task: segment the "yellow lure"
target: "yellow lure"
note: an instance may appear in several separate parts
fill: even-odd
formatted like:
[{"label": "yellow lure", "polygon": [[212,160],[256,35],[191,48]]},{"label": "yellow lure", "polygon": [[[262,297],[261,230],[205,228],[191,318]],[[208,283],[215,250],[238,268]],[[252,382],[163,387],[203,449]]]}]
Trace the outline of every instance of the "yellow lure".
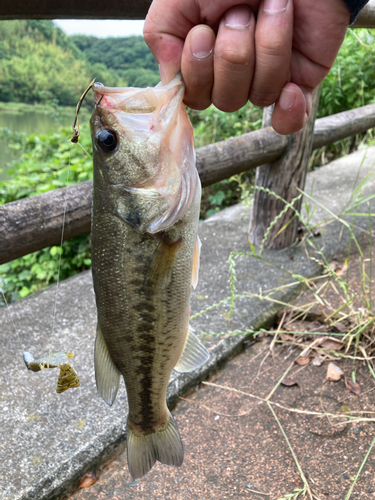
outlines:
[{"label": "yellow lure", "polygon": [[61,393],[70,388],[79,387],[80,383],[77,375],[74,369],[69,364],[68,360],[74,356],[74,353],[57,352],[53,352],[36,359],[30,352],[24,352],[23,358],[27,368],[33,372],[37,372],[46,368],[53,368],[58,367],[60,368],[60,372],[56,389],[57,393]]}]

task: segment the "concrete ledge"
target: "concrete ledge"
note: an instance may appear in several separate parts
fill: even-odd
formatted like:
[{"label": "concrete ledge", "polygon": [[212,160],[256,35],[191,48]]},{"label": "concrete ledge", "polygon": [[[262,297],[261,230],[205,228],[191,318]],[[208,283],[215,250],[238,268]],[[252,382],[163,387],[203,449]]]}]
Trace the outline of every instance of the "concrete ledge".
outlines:
[{"label": "concrete ledge", "polygon": [[[126,407],[126,394],[123,385],[113,408],[108,407],[96,393],[93,363],[93,350],[96,322],[96,314],[92,286],[91,273],[83,273],[45,291],[11,305],[9,312],[0,310],[0,346],[2,357],[0,368],[0,426],[3,438],[0,443],[0,498],[8,500],[37,500],[58,499],[72,488],[83,474],[109,458],[114,451],[125,439]],[[266,300],[245,297],[236,300],[233,315],[229,317],[230,302],[225,302],[192,320],[192,324],[211,352],[211,358],[205,366],[191,374],[173,375],[168,391],[168,403],[173,406],[181,395],[225,364],[226,360],[238,353],[251,338],[251,333],[227,334],[237,330],[244,332],[262,327],[272,322],[280,306]],[[249,210],[239,205],[228,209],[201,223],[199,233],[203,244],[200,279],[196,292],[192,295],[192,314],[226,299],[230,294],[228,256],[232,251],[249,252],[247,237]],[[375,193],[374,169],[375,161],[375,146],[334,162],[308,175],[307,192],[312,192],[315,199],[338,215],[350,201],[353,187],[369,175],[369,180],[363,190],[362,195]],[[237,293],[242,295],[271,289],[294,281],[288,272],[309,277],[320,272],[320,266],[307,257],[307,247],[297,246],[288,250],[263,253],[272,264],[250,257],[243,257],[236,260]],[[72,363],[81,381],[81,387],[59,395],[55,393],[58,374],[58,370],[47,370],[37,373],[27,372],[21,355],[25,349],[37,356],[52,350],[71,351],[75,353]],[[315,242],[322,247],[328,259],[347,251],[350,240],[350,232],[337,221],[322,228]],[[299,291],[295,285],[275,294],[275,298],[287,302]],[[369,218],[356,217],[354,233],[359,237],[365,233]],[[317,204],[313,217],[314,224],[324,219],[326,212]],[[54,332],[52,331],[54,303],[56,299],[57,314]],[[370,199],[371,211],[375,213],[375,201]],[[307,200],[311,213],[313,203]],[[17,329],[15,334],[11,317]],[[363,211],[368,212],[367,204]]]}]

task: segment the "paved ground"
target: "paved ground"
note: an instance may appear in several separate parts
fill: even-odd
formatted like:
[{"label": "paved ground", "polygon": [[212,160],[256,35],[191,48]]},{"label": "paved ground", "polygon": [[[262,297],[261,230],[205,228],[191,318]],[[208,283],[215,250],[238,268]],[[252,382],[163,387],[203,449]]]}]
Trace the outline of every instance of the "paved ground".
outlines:
[{"label": "paved ground", "polygon": [[[185,458],[183,466],[177,469],[157,464],[144,479],[132,481],[127,469],[126,452],[121,454],[98,474],[99,478],[95,484],[72,495],[69,500],[197,499],[202,500],[240,498],[277,500],[304,487],[289,448],[274,417],[267,405],[241,393],[201,384],[199,389],[178,404],[174,412],[185,444]],[[375,435],[374,423],[346,424],[346,419],[340,419],[339,425],[328,418],[322,418],[280,410],[276,406],[275,411],[316,497],[320,499],[343,500]],[[327,364],[318,367],[310,365],[302,367],[295,365],[290,376],[299,384],[291,387],[279,386],[271,400],[287,407],[319,412],[342,413],[343,406],[349,406],[351,411],[362,410],[375,411],[374,394],[375,382],[365,369],[360,370],[358,379],[364,390],[360,397],[351,394],[345,387],[344,382],[325,382]],[[228,363],[224,370],[208,382],[265,398],[298,354],[281,348],[272,356],[265,357],[270,352],[267,338]],[[364,468],[351,498],[369,500],[375,497],[375,448]],[[338,364],[349,375],[351,368],[351,361]]]},{"label": "paved ground", "polygon": [[[178,403],[173,413],[179,426],[185,445],[185,460],[183,466],[177,469],[159,464],[144,478],[133,482],[127,470],[126,449],[107,465],[92,472],[97,482],[74,493],[68,500],[173,499],[212,499],[241,498],[278,500],[304,487],[288,444],[270,408],[256,397],[265,399],[290,367],[287,378],[297,385],[278,387],[269,400],[279,405],[273,407],[314,495],[318,499],[343,500],[348,493],[368,450],[375,441],[375,422],[361,421],[349,423],[346,415],[350,414],[359,418],[375,418],[375,381],[363,361],[355,362],[356,380],[360,385],[361,395],[354,395],[346,386],[343,379],[334,383],[326,380],[328,360],[318,367],[312,364],[318,352],[311,350],[308,365],[301,366],[295,361],[303,348],[288,344],[289,339],[271,351],[272,334],[263,337],[227,364],[221,372],[200,385]],[[362,264],[366,266],[366,273],[370,277],[370,262],[375,260],[375,247],[371,250],[362,243],[363,259],[356,253],[352,254],[346,265],[342,260],[331,263],[346,280],[352,290],[362,296]],[[352,491],[352,498],[370,500],[375,497],[375,445]],[[310,312],[310,319],[288,323],[282,329],[311,332],[328,329],[315,318],[322,319],[323,307],[318,304]],[[331,287],[323,296],[334,309],[340,306],[343,294]],[[353,360],[336,358],[334,362],[350,379],[353,367]],[[312,301],[311,293],[303,293],[296,302],[301,306]],[[316,339],[316,333],[293,338],[309,344]],[[280,405],[287,408],[321,413],[317,416],[280,409]],[[343,418],[333,419],[323,413],[342,414]],[[372,290],[372,299],[375,303],[375,285]],[[357,298],[356,309],[362,305]],[[372,345],[370,354],[374,355],[375,349]],[[370,291],[368,279],[365,288]]]},{"label": "paved ground", "polygon": [[[100,468],[125,440],[124,426],[126,419],[126,395],[122,387],[115,405],[109,409],[96,394],[93,369],[93,348],[96,320],[91,274],[84,274],[61,283],[57,296],[55,287],[12,305],[9,312],[0,310],[0,318],[2,362],[0,368],[0,423],[3,439],[0,443],[0,498],[8,500],[39,500],[59,498],[76,484],[85,471]],[[173,407],[179,397],[216,372],[228,360],[248,345],[251,330],[273,321],[280,307],[271,302],[253,297],[257,293],[294,281],[288,272],[311,277],[319,272],[319,264],[309,259],[304,246],[281,252],[268,252],[263,256],[273,264],[250,258],[236,260],[237,291],[244,297],[236,301],[233,316],[229,317],[228,256],[233,249],[248,251],[247,237],[248,211],[238,205],[201,224],[199,231],[203,244],[200,283],[192,298],[192,312],[196,313],[220,301],[225,301],[193,320],[192,324],[212,353],[207,365],[193,374],[174,376],[168,390],[168,401]],[[235,447],[234,435],[227,430],[233,425],[238,431],[241,462],[247,459],[249,470],[255,469],[250,443],[245,441],[239,422],[228,417],[225,428],[220,427],[225,418],[196,413],[197,418],[207,423],[194,440],[182,417],[178,417],[186,447],[185,472],[187,465],[198,477],[194,487],[209,492],[211,483],[204,483],[198,452],[203,454],[203,441],[212,431],[217,438],[208,440],[217,450],[208,458],[213,468],[212,485],[227,474],[233,479],[233,495],[235,483],[243,481],[221,465],[216,468],[225,452],[224,443]],[[368,148],[327,166],[308,176],[308,193],[313,188],[315,198],[337,213],[354,198],[351,194],[354,186],[370,172],[375,162],[375,148]],[[56,395],[57,373],[50,370],[35,374],[27,371],[22,360],[23,349],[38,355],[49,351],[62,349],[75,352],[73,363],[81,379],[81,387]],[[279,461],[285,462],[285,478],[274,473],[274,482],[279,482],[280,490],[271,484],[268,491],[262,489],[261,475],[245,483],[245,489],[275,494],[290,492],[294,481],[299,481],[284,445],[278,449],[270,440],[270,445]],[[350,241],[350,234],[337,222],[322,228],[317,242],[323,245],[328,258],[344,253]],[[356,218],[354,231],[358,236],[365,234],[368,219]],[[137,490],[141,483],[131,483],[126,475],[121,480],[122,488],[129,492]],[[292,286],[273,296],[288,302],[296,291]],[[214,407],[226,414],[227,393],[221,393]],[[168,498],[178,486],[172,486],[170,491],[149,493],[149,498]],[[265,405],[253,409],[258,415],[250,426],[261,425]],[[57,316],[55,330],[51,331],[55,297],[57,297]],[[164,475],[173,475],[169,468],[159,466],[155,473]],[[374,179],[364,187],[369,195],[375,191]],[[315,221],[321,220],[324,214],[318,205],[314,215]],[[194,486],[187,474],[184,479],[187,489]],[[270,387],[279,375],[275,362],[275,379],[270,377]],[[260,394],[265,394],[267,388],[259,386]],[[186,407],[186,412],[193,411],[193,403]],[[242,332],[232,336],[229,332],[238,330]],[[264,457],[265,475],[269,471]],[[294,387],[286,394],[296,394]],[[11,317],[15,323],[17,335],[14,331]],[[249,371],[250,381],[255,373]],[[227,368],[220,377],[231,371]],[[218,337],[211,332],[225,334]],[[253,356],[251,349],[245,356]],[[364,451],[369,443],[363,442]],[[262,459],[258,453],[256,462]]]}]

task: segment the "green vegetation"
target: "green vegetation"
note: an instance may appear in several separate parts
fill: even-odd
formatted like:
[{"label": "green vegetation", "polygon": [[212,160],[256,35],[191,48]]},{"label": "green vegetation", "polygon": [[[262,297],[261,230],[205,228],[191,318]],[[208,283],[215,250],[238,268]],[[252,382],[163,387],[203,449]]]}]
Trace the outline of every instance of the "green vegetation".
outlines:
[{"label": "green vegetation", "polygon": [[375,29],[358,29],[356,30],[349,30],[332,69],[323,82],[318,113],[318,117],[322,117],[375,102],[375,95],[374,91],[375,81],[375,68],[373,62],[375,58]]},{"label": "green vegetation", "polygon": [[[22,151],[21,157],[12,163],[9,172],[11,179],[0,183],[0,204],[8,203],[16,200],[87,180],[92,178],[92,160],[79,145],[74,145],[67,140],[71,137],[71,130],[68,126],[52,134],[37,136],[33,134],[27,137],[23,134],[12,133],[7,129],[3,129],[0,137],[5,138],[15,151]],[[6,299],[10,302],[34,292],[40,290],[57,281],[60,256],[60,247],[54,246],[33,253],[0,266],[0,285],[6,293]],[[83,235],[63,242],[60,275],[60,279],[64,279],[90,268],[91,264],[91,249],[89,235]],[[91,137],[87,122],[82,127],[82,135],[79,141],[91,156]]]},{"label": "green vegetation", "polygon": [[[51,114],[52,108],[51,110],[52,102],[36,103],[31,104],[27,103],[10,101],[12,102],[0,102],[0,111],[10,112],[15,113],[19,113],[40,111],[46,114]],[[68,113],[72,116],[76,107],[68,106],[64,106],[58,105],[58,109],[59,115]]]},{"label": "green vegetation", "polygon": [[[27,137],[22,134],[15,134],[4,128],[2,134],[16,151],[22,151],[21,157],[11,165],[9,172],[13,176],[9,181],[0,183],[0,204],[6,203],[92,178],[92,161],[79,146],[66,142],[71,135],[71,131],[68,127],[51,134],[38,136],[34,135]],[[0,281],[6,292],[7,301],[12,301],[44,288],[49,285],[56,282],[58,274],[60,254],[60,247],[50,247],[0,266]],[[60,280],[69,277],[91,267],[91,254],[89,236],[84,235],[72,239],[63,243],[60,276]],[[82,129],[82,135],[81,142],[85,149],[91,152],[91,141],[88,126],[84,125]]]},{"label": "green vegetation", "polygon": [[[56,109],[56,103],[75,104],[95,71],[95,75],[107,85],[153,85],[158,79],[156,66],[141,37],[108,39],[80,36],[68,37],[48,21],[2,21],[0,25],[0,101],[49,102],[51,109]],[[18,160],[12,162],[9,170],[10,180],[0,183],[0,204],[41,193],[66,185],[70,153],[71,163],[68,184],[90,179],[92,175],[92,161],[79,146],[67,143],[71,131],[65,128],[51,134],[27,137],[4,129],[2,133],[11,148],[22,154]],[[334,67],[323,83],[319,116],[336,113],[349,108],[375,102],[374,85],[375,79],[373,62],[375,54],[374,30],[349,31]],[[6,292],[7,299],[11,301],[43,288],[56,281],[59,261],[59,247],[51,247],[0,266],[0,284]],[[238,135],[260,128],[262,111],[249,104],[234,114],[223,113],[212,106],[203,112],[188,111],[194,126],[197,147]],[[248,199],[253,190],[254,171],[250,171],[204,189],[201,214],[202,218],[236,202]],[[87,235],[63,243],[60,279],[66,278],[90,267],[90,243]],[[345,140],[315,153],[315,164],[331,154],[330,159],[343,153],[347,153],[358,144],[358,138]],[[91,152],[91,142],[88,127],[83,125],[81,141],[86,151]],[[21,108],[25,104],[8,102],[0,106]]]},{"label": "green vegetation", "polygon": [[82,36],[68,37],[61,29],[54,26],[52,21],[41,20],[0,21],[0,101],[8,102],[12,101],[30,103],[37,103],[52,100],[59,104],[68,106],[75,105],[83,91],[94,77],[108,86],[120,86],[137,85],[141,86],[154,85],[159,81],[158,68],[142,37],[114,38],[104,39]]},{"label": "green vegetation", "polygon": [[154,86],[160,81],[158,67],[156,62],[141,36],[134,36],[102,39],[91,36],[77,35],[70,36],[70,38],[85,56],[89,63],[93,65],[99,62],[105,64],[107,68],[115,71],[121,78],[125,82],[124,85],[129,86],[141,87]]}]

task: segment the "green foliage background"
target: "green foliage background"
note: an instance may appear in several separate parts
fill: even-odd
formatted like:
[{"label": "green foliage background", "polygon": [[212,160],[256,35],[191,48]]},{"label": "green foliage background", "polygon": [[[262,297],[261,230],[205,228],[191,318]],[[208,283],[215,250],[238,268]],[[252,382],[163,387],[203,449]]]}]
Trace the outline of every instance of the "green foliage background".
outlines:
[{"label": "green foliage background", "polygon": [[[141,86],[154,85],[159,79],[156,65],[141,37],[99,39],[95,37],[77,36],[67,37],[61,30],[54,28],[50,21],[2,21],[0,25],[0,101],[38,102],[45,101],[47,94],[53,104],[75,104],[93,75],[107,85],[128,85]],[[10,179],[0,183],[0,204],[92,178],[92,160],[80,147],[67,142],[71,134],[70,130],[62,128],[52,134],[24,136],[5,129],[1,132],[11,147],[22,154],[18,160],[12,162],[9,169]],[[375,102],[375,79],[374,70],[375,51],[374,30],[349,30],[334,66],[323,83],[318,117],[324,116],[366,104]],[[12,301],[44,288],[57,280],[61,247],[54,246],[34,253],[0,266],[0,286],[5,292],[8,301]],[[249,104],[235,113],[228,114],[211,107],[202,112],[188,111],[194,127],[197,147],[255,130],[261,126],[262,110]],[[224,207],[249,197],[253,184],[253,171],[205,188],[202,201],[202,218]],[[62,249],[60,280],[90,268],[91,260],[89,234],[64,242]],[[81,143],[91,155],[91,140],[87,124],[82,127]],[[334,145],[330,148],[337,154],[342,153],[344,144],[346,153],[356,145],[356,140],[348,140],[339,146]]]},{"label": "green foliage background", "polygon": [[60,28],[56,28],[51,20],[13,20],[11,21],[0,21],[0,101],[8,102],[12,101],[29,103],[44,102],[46,92],[61,105],[75,105],[83,91],[94,77],[108,86],[142,86],[155,85],[159,80],[158,68],[142,37],[131,37],[100,39],[86,36],[67,36]]},{"label": "green foliage background", "polygon": [[98,62],[103,61],[107,68],[114,71],[123,80],[125,86],[145,87],[150,86],[155,86],[160,80],[157,63],[145,43],[142,37],[138,36],[134,36],[114,38],[98,38],[91,36],[76,35],[69,37],[83,53],[90,65],[94,65]]}]

